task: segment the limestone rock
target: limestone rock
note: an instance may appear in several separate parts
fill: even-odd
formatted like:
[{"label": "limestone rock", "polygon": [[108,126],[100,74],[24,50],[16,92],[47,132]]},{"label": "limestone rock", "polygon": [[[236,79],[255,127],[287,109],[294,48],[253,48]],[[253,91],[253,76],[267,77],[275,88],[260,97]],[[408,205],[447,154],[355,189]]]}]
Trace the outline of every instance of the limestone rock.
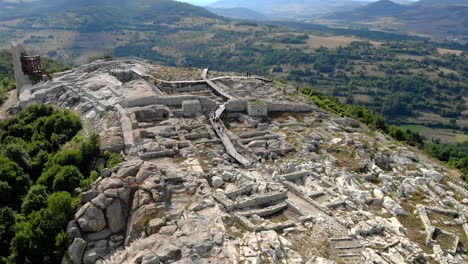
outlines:
[{"label": "limestone rock", "polygon": [[214,188],[218,188],[222,186],[224,183],[223,179],[221,177],[215,176],[213,177],[212,178],[212,184]]},{"label": "limestone rock", "polygon": [[124,149],[124,142],[122,137],[120,136],[111,136],[109,137],[105,137],[100,140],[100,149],[104,151],[116,152],[118,153]]},{"label": "limestone rock", "polygon": [[99,193],[97,191],[93,190],[90,190],[81,194],[81,203],[84,204],[91,201],[93,199],[97,197]]},{"label": "limestone rock", "polygon": [[175,233],[176,229],[177,231],[177,226],[172,225],[170,226],[166,226],[162,227],[159,231],[159,234],[164,235],[170,236]]},{"label": "limestone rock", "polygon": [[101,231],[93,233],[87,234],[85,237],[85,238],[88,242],[91,241],[96,241],[103,240],[108,238],[112,235],[112,231],[108,228],[106,228]]},{"label": "limestone rock", "polygon": [[165,223],[162,219],[158,218],[154,218],[156,219],[153,219],[149,222],[147,227],[146,228],[146,234],[149,236],[153,234],[154,234],[158,233],[161,228],[162,227],[166,224]]},{"label": "limestone rock", "polygon": [[408,215],[408,214],[404,209],[402,206],[397,203],[392,199],[389,197],[387,196],[384,198],[383,205],[388,211],[397,216],[402,215]]},{"label": "limestone rock", "polygon": [[315,256],[310,259],[310,260],[305,263],[308,264],[335,264],[336,262],[320,257],[316,256]]},{"label": "limestone rock", "polygon": [[152,163],[148,162],[144,162],[142,166],[140,168],[137,175],[136,176],[136,181],[137,183],[141,183],[145,181],[148,178],[158,174],[159,172],[159,170],[157,166]]},{"label": "limestone rock", "polygon": [[141,264],[159,264],[160,262],[158,256],[153,253],[148,253],[150,254],[145,254],[145,255],[142,260]]},{"label": "limestone rock", "polygon": [[118,177],[120,177],[124,178],[128,176],[136,176],[143,162],[141,159],[137,158],[134,159],[129,161],[122,164],[117,173]]},{"label": "limestone rock", "polygon": [[106,177],[110,177],[112,175],[112,171],[110,169],[106,168],[105,168],[100,172],[100,176],[106,178]]},{"label": "limestone rock", "polygon": [[113,178],[106,178],[104,179],[100,182],[98,187],[98,191],[102,193],[103,192],[106,190],[110,189],[114,189],[123,187],[124,184],[123,183],[120,179],[111,177]]},{"label": "limestone rock", "polygon": [[109,226],[113,233],[116,233],[122,230],[126,227],[126,218],[127,213],[126,212],[126,208],[119,199],[115,199],[106,209],[106,214],[107,222]]},{"label": "limestone rock", "polygon": [[182,252],[181,252],[180,248],[177,247],[169,243],[163,243],[157,250],[155,253],[161,261],[163,261],[166,263],[173,261],[179,260],[181,257]]},{"label": "limestone rock", "polygon": [[435,170],[431,170],[421,169],[423,173],[433,179],[433,180],[438,182],[442,180],[444,176],[442,175],[436,171]]},{"label": "limestone rock", "polygon": [[77,221],[81,229],[85,232],[97,232],[103,230],[106,226],[106,219],[105,221],[104,213],[100,209],[93,205],[89,205],[84,213]]},{"label": "limestone rock", "polygon": [[157,206],[154,204],[147,204],[137,209],[131,216],[127,226],[127,231],[126,235],[125,244],[128,245],[144,231],[145,227],[145,223],[151,219],[164,217],[163,216],[166,207],[162,206]]},{"label": "limestone rock", "polygon": [[[67,253],[71,262],[70,262],[64,258],[65,259],[65,263],[77,264],[81,264],[86,246],[87,245],[86,241],[81,238],[75,238],[72,243],[68,249]],[[64,261],[62,261],[62,264],[64,264]]]}]

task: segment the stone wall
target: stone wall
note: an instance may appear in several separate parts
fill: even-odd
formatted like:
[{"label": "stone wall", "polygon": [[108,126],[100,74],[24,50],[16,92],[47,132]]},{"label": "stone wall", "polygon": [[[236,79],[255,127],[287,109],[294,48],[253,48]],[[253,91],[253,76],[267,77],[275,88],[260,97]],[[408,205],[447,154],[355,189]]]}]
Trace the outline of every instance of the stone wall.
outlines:
[{"label": "stone wall", "polygon": [[283,200],[287,199],[287,192],[277,192],[269,194],[256,196],[257,197],[252,197],[244,201],[234,203],[233,205],[233,209],[239,209],[257,206],[261,205],[275,202],[279,200]]},{"label": "stone wall", "polygon": [[237,214],[244,216],[256,215],[262,217],[272,215],[277,213],[287,208],[288,208],[288,204],[284,202],[265,208],[246,211],[240,212]]},{"label": "stone wall", "polygon": [[424,226],[426,233],[426,245],[431,246],[434,242],[432,238],[436,228],[432,225],[428,216],[426,209],[423,205],[418,204],[416,207],[418,211],[419,216]]},{"label": "stone wall", "polygon": [[311,106],[313,105],[305,104],[285,103],[279,103],[269,102],[267,103],[268,107],[268,112],[309,112],[313,111],[318,108]]},{"label": "stone wall", "polygon": [[169,110],[165,107],[156,107],[152,108],[140,108],[132,109],[135,119],[135,121],[140,122],[151,122],[164,120],[168,118],[169,116]]},{"label": "stone wall", "polygon": [[280,177],[284,178],[286,180],[290,181],[294,181],[302,178],[311,176],[311,173],[307,171],[299,171],[297,172],[290,173],[288,174],[280,175]]},{"label": "stone wall", "polygon": [[232,112],[246,112],[247,110],[247,101],[245,100],[241,100],[237,99],[235,100],[231,100],[225,104],[226,109],[225,110],[225,111]]},{"label": "stone wall", "polygon": [[231,199],[233,199],[238,196],[244,194],[251,192],[253,188],[253,184],[247,184],[242,187],[229,192],[226,192],[225,195]]},{"label": "stone wall", "polygon": [[290,191],[296,195],[300,197],[307,202],[316,208],[328,214],[330,214],[331,213],[329,209],[322,206],[319,203],[312,199],[306,196],[292,183],[288,181],[280,180],[281,183]]},{"label": "stone wall", "polygon": [[202,112],[202,108],[201,104],[199,100],[185,100],[183,101],[182,102],[182,108],[183,116],[186,117],[194,117],[200,115]]},{"label": "stone wall", "polygon": [[150,96],[128,99],[123,103],[127,107],[140,107],[154,105],[163,105],[175,107],[181,107],[183,101],[194,100],[198,100],[200,103],[203,111],[210,111],[214,109],[217,105],[215,101],[202,96],[186,95],[176,95],[172,96]]},{"label": "stone wall", "polygon": [[249,116],[259,117],[266,116],[268,115],[268,111],[269,111],[267,103],[259,102],[253,101],[255,102],[248,102],[247,105],[247,111]]}]

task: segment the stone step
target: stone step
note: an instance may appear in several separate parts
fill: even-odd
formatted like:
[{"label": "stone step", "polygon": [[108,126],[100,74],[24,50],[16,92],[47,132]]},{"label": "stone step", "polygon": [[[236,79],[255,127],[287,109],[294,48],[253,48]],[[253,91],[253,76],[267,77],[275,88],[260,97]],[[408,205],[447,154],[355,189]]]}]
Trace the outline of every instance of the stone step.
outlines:
[{"label": "stone step", "polygon": [[360,254],[350,253],[346,253],[348,254],[339,254],[338,257],[343,258],[351,258],[358,257],[362,257],[362,255]]},{"label": "stone step", "polygon": [[359,244],[359,245],[342,246],[339,246],[335,247],[335,249],[340,250],[344,250],[353,249],[362,248],[362,245]]},{"label": "stone step", "polygon": [[355,238],[348,236],[344,236],[346,237],[333,237],[328,240],[332,241],[350,241],[355,240]]},{"label": "stone step", "polygon": [[246,216],[257,215],[261,217],[262,217],[274,214],[279,212],[287,208],[288,206],[288,204],[284,202],[278,204],[264,208],[260,209],[238,212],[239,215]]}]

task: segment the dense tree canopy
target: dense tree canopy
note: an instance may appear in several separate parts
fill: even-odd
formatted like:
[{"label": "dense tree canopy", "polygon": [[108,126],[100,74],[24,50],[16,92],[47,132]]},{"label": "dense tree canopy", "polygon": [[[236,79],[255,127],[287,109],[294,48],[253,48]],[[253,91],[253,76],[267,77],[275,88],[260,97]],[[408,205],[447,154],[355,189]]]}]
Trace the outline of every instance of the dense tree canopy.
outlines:
[{"label": "dense tree canopy", "polygon": [[60,263],[64,250],[69,246],[70,240],[64,230],[77,205],[75,193],[76,188],[89,186],[97,177],[94,164],[96,160],[101,157],[111,160],[110,165],[115,165],[119,160],[116,155],[108,153],[101,155],[99,148],[99,137],[95,134],[85,138],[78,134],[81,129],[81,122],[72,112],[65,110],[57,110],[50,106],[40,105],[32,105],[15,116],[0,122],[0,181],[0,236],[1,240],[0,247],[1,258],[0,263]]}]

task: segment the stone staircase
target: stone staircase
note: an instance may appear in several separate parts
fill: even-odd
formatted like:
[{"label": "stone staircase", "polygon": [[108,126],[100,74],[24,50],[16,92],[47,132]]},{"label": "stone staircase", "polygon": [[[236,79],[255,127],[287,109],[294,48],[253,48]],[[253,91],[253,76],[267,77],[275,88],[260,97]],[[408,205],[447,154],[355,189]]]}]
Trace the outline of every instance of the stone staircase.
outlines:
[{"label": "stone staircase", "polygon": [[364,248],[360,241],[354,237],[349,236],[345,236],[341,237],[337,236],[329,239],[330,247],[330,255],[333,256],[338,263],[363,263],[364,259],[363,255],[361,254],[361,250]]}]

